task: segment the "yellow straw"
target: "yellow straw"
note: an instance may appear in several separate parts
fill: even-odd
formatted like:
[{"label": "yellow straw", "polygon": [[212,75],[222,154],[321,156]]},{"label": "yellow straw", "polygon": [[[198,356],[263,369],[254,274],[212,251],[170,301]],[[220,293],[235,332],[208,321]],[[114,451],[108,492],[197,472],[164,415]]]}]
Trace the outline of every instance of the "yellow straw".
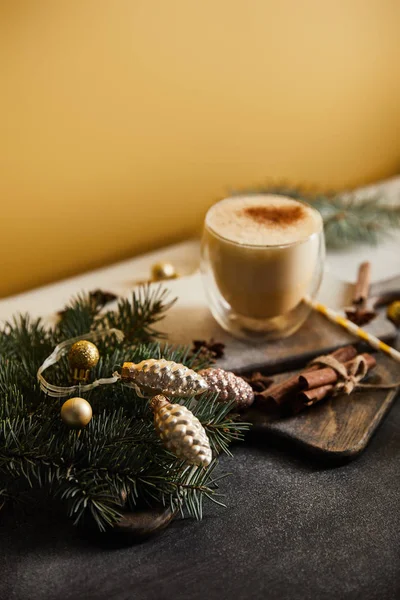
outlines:
[{"label": "yellow straw", "polygon": [[341,326],[358,337],[369,343],[372,347],[389,355],[398,362],[400,362],[400,352],[385,343],[375,336],[367,332],[350,321],[337,312],[320,303],[312,301],[310,298],[305,298],[306,302],[315,310],[323,314],[331,321]]}]

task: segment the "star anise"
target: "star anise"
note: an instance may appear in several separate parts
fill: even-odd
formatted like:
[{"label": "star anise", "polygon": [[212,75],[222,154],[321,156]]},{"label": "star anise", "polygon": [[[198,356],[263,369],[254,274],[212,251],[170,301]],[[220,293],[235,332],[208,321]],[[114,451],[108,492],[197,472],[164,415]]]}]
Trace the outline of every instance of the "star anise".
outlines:
[{"label": "star anise", "polygon": [[[88,293],[91,302],[96,309],[100,309],[109,303],[112,302],[118,298],[118,296],[110,292],[106,292],[99,289],[97,289]],[[68,309],[67,307],[57,312],[58,317],[63,317]]]},{"label": "star anise", "polygon": [[345,310],[345,314],[350,321],[359,326],[362,326],[367,324],[374,319],[377,315],[376,311],[365,308],[360,308],[349,308]]},{"label": "star anise", "polygon": [[112,302],[118,298],[118,296],[111,292],[104,291],[100,289],[97,289],[88,293],[91,300],[97,307],[102,308],[107,304]]},{"label": "star anise", "polygon": [[262,392],[268,388],[274,380],[272,378],[264,375],[260,372],[255,372],[248,376],[240,376],[248,383],[249,383],[253,390],[258,393]]},{"label": "star anise", "polygon": [[210,339],[210,341],[202,340],[193,340],[193,347],[192,352],[195,353],[199,352],[208,351],[213,359],[218,359],[223,357],[224,355],[225,344],[220,342],[216,342],[214,339]]}]

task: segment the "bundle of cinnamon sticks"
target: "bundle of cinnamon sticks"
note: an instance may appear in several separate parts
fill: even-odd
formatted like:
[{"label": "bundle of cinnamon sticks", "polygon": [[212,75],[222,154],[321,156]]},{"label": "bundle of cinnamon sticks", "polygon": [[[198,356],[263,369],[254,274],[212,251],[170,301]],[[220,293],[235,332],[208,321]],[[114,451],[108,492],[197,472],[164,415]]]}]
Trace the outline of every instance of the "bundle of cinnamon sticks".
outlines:
[{"label": "bundle of cinnamon sticks", "polygon": [[[257,404],[261,407],[262,405],[269,406],[272,404],[280,408],[293,413],[299,412],[305,408],[311,406],[333,394],[340,375],[334,369],[328,366],[322,365],[317,362],[308,366],[302,371],[278,383],[273,384],[263,391],[257,394]],[[348,371],[351,368],[358,356],[356,348],[350,345],[339,349],[329,355],[345,366]],[[368,372],[376,366],[376,360],[371,354],[365,353],[361,355],[364,359]]]}]

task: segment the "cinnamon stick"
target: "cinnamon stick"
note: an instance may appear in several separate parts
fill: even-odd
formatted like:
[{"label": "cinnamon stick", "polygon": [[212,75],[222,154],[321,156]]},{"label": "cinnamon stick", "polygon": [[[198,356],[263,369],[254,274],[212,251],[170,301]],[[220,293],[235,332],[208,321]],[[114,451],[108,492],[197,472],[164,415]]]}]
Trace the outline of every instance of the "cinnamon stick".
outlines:
[{"label": "cinnamon stick", "polygon": [[[298,376],[299,388],[302,390],[311,390],[336,383],[338,379],[338,375],[336,371],[329,367],[310,372],[303,372]],[[376,365],[376,361],[374,357],[367,353],[361,355],[366,360],[368,371]],[[344,363],[345,368],[349,368],[354,360],[351,360]]]},{"label": "cinnamon stick", "polygon": [[301,392],[290,398],[285,404],[286,414],[293,415],[297,414],[301,412],[305,409],[321,401],[333,393],[334,387],[333,385],[327,385],[313,390]]},{"label": "cinnamon stick", "polygon": [[304,391],[299,394],[299,398],[303,403],[304,406],[311,406],[316,403],[323,399],[333,391],[335,385],[327,385],[308,391]]},{"label": "cinnamon stick", "polygon": [[371,263],[367,261],[359,265],[358,275],[356,283],[355,288],[353,299],[353,304],[356,305],[365,304],[369,294],[370,281],[371,273]]},{"label": "cinnamon stick", "polygon": [[[273,385],[263,392],[258,395],[258,398],[261,402],[264,397],[268,401],[272,400],[279,405],[283,404],[289,396],[299,390],[299,374],[295,374],[284,381]],[[330,355],[340,362],[344,363],[350,360],[356,356],[357,352],[354,346],[349,345],[338,349]],[[301,374],[321,370],[321,365],[315,364],[306,368]]]},{"label": "cinnamon stick", "polygon": [[[309,407],[323,400],[334,392],[335,387],[332,383],[302,391],[293,397],[288,403],[288,407],[293,415],[302,411],[304,408]],[[373,356],[366,354],[361,355],[367,360],[368,371],[375,366],[376,362]],[[354,360],[346,362],[347,367],[351,365]]]},{"label": "cinnamon stick", "polygon": [[371,267],[370,262],[364,262],[359,266],[357,279],[353,296],[352,306],[344,310],[348,319],[354,323],[360,326],[364,325],[368,323],[377,316],[374,306],[368,306],[368,300],[370,283]]}]

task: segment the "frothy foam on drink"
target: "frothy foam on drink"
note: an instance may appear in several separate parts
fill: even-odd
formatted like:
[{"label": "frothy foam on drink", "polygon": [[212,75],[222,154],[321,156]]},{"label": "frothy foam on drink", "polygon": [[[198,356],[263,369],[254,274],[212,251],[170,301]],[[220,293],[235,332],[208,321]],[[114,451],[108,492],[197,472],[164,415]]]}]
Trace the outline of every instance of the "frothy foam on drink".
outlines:
[{"label": "frothy foam on drink", "polygon": [[228,240],[236,243],[257,246],[283,245],[299,242],[322,230],[322,220],[320,215],[317,211],[306,205],[295,200],[276,195],[255,195],[229,198],[213,206],[207,214],[206,225],[216,234]]}]

